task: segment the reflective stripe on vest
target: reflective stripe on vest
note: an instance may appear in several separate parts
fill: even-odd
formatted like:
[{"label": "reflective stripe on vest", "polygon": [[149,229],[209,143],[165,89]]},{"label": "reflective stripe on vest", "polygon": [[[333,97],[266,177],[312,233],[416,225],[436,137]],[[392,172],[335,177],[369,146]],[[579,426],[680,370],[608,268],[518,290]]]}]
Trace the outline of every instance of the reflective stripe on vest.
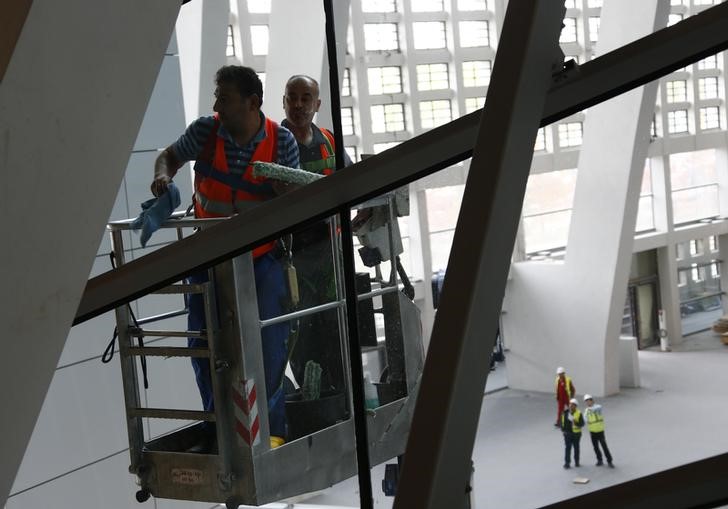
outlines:
[{"label": "reflective stripe on vest", "polygon": [[594,411],[587,409],[586,413],[588,426],[588,430],[595,433],[598,432],[603,432],[605,428],[603,415]]},{"label": "reflective stripe on vest", "polygon": [[318,128],[324,137],[324,143],[320,144],[321,159],[315,161],[301,162],[301,166],[304,170],[315,173],[326,175],[332,174],[335,168],[334,138],[332,134],[327,130],[323,128]]},{"label": "reflective stripe on vest", "polygon": [[[241,185],[236,185],[235,189],[211,176],[204,176],[211,174],[206,161],[198,161],[195,165],[195,216],[199,218],[225,217],[248,210],[258,202],[267,200],[273,197],[271,186],[265,178],[257,178],[252,175],[252,165],[248,165],[243,175],[237,175]],[[276,154],[278,125],[266,117],[265,122],[265,138],[259,142],[249,162],[259,161],[274,162],[278,159]],[[235,178],[228,166],[224,146],[224,139],[216,134],[215,147],[211,168],[214,172],[221,174],[223,179]],[[271,251],[277,243],[273,241],[257,247],[253,250],[253,258]]]},{"label": "reflective stripe on vest", "polygon": [[[572,398],[574,394],[571,394],[571,390],[572,382],[570,377],[566,376],[564,378],[565,384],[565,388],[568,398]],[[559,376],[557,376],[555,382],[555,390],[558,395]]]}]

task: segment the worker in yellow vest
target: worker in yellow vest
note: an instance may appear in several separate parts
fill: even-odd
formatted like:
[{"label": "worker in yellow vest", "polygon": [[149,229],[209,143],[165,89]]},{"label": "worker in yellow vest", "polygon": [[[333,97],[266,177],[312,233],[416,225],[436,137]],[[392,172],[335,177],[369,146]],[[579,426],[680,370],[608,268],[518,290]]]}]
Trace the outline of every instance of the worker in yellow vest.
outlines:
[{"label": "worker in yellow vest", "polygon": [[596,466],[603,466],[602,455],[600,448],[600,444],[605,456],[609,468],[614,468],[612,456],[607,445],[605,437],[605,431],[604,419],[601,405],[595,404],[591,395],[587,394],[584,397],[584,401],[587,407],[584,413],[590,434],[591,441],[597,458]]},{"label": "worker in yellow vest", "polygon": [[564,436],[565,448],[565,456],[563,469],[570,469],[571,451],[573,447],[574,466],[579,467],[581,430],[584,425],[584,419],[581,413],[578,409],[578,403],[576,399],[572,398],[569,403],[569,406],[561,413],[561,428]]},{"label": "worker in yellow vest", "polygon": [[557,376],[555,382],[555,395],[557,402],[557,418],[554,426],[561,428],[561,416],[564,409],[568,406],[571,399],[575,397],[575,388],[572,379],[566,375],[565,369],[562,367],[558,367],[556,371]]}]

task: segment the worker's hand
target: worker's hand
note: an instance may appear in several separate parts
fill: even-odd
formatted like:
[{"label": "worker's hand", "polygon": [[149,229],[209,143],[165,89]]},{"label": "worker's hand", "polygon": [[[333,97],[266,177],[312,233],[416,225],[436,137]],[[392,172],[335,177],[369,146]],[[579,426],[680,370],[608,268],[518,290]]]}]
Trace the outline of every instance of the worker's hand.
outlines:
[{"label": "worker's hand", "polygon": [[168,185],[173,180],[167,175],[163,174],[159,174],[155,176],[155,177],[151,185],[151,191],[154,196],[158,197],[165,193]]}]

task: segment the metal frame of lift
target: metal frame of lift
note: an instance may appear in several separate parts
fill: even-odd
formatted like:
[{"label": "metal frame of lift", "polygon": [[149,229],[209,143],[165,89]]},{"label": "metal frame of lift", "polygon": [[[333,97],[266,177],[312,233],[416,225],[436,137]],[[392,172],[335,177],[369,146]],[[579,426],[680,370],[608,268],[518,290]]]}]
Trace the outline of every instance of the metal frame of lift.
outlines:
[{"label": "metal frame of lift", "polygon": [[[328,487],[357,473],[354,419],[349,418],[274,449],[270,448],[261,334],[261,328],[331,309],[338,309],[342,356],[349,359],[341,255],[333,256],[337,293],[337,300],[265,320],[259,319],[252,256],[246,253],[209,269],[210,282],[200,284],[173,284],[155,292],[165,294],[202,293],[208,326],[205,331],[146,330],[133,323],[127,305],[117,308],[116,313],[131,459],[130,471],[138,476],[140,488],[136,499],[143,501],[150,497],[225,503],[231,508],[241,504],[260,505]],[[380,287],[356,296],[358,300],[381,298],[380,310],[384,315],[384,343],[387,353],[389,379],[394,390],[381,392],[395,395],[377,408],[367,410],[365,419],[369,444],[369,461],[376,464],[403,454],[424,361],[419,310],[400,288],[394,257],[391,258],[389,279],[379,279]],[[216,403],[214,412],[142,407],[137,362],[138,356],[199,357],[210,359],[213,391]],[[217,433],[217,453],[205,454],[185,452],[199,437],[199,423],[145,441],[143,418],[192,420],[214,422]],[[133,346],[134,339],[141,337],[199,337],[207,339],[209,348],[154,346]],[[123,231],[130,229],[130,220],[109,224],[114,254],[120,266],[124,264]],[[184,228],[208,227],[221,221],[178,218],[167,221],[162,227],[177,229],[180,239]],[[332,253],[342,252],[333,217],[330,228]],[[396,221],[390,195],[361,206],[385,205]],[[351,384],[346,382],[346,407],[357,410],[352,403]],[[387,226],[391,254],[394,242],[392,228]],[[345,379],[349,381],[349,369],[344,362]]]}]

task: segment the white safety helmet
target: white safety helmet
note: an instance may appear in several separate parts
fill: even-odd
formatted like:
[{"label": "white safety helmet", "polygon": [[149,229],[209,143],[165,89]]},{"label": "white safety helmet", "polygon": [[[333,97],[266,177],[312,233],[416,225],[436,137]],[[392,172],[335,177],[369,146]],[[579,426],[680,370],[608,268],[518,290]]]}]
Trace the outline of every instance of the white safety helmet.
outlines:
[{"label": "white safety helmet", "polygon": [[573,398],[569,400],[570,404],[573,404],[578,406],[578,401],[574,398]]},{"label": "white safety helmet", "polygon": [[565,369],[562,367],[558,367],[556,371],[556,373],[557,375],[565,373]]},{"label": "white safety helmet", "polygon": [[583,398],[584,402],[586,402],[588,400],[593,400],[592,396],[588,394],[585,394]]}]

